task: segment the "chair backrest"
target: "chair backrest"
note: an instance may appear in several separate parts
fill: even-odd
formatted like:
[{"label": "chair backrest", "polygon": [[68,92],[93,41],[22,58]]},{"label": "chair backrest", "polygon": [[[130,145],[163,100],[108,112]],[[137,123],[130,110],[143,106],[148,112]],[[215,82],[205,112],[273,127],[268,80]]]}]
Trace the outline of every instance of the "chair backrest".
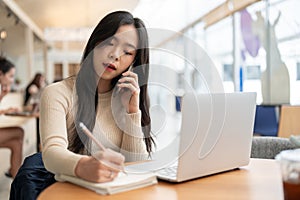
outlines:
[{"label": "chair backrest", "polygon": [[291,136],[292,135],[300,135],[300,106],[292,106],[282,105],[281,107],[279,124],[278,135],[279,137],[283,137],[287,138]]},{"label": "chair backrest", "polygon": [[256,108],[255,120],[254,125],[254,134],[257,134],[263,136],[277,136],[278,126],[278,121],[276,111],[276,106],[271,106],[257,105]]},{"label": "chair backrest", "polygon": [[292,143],[289,139],[285,138],[273,137],[260,137],[254,136],[256,137],[253,137],[252,141],[251,158],[273,159],[274,159],[277,154],[284,150],[293,149],[294,149],[298,148],[296,144]]}]

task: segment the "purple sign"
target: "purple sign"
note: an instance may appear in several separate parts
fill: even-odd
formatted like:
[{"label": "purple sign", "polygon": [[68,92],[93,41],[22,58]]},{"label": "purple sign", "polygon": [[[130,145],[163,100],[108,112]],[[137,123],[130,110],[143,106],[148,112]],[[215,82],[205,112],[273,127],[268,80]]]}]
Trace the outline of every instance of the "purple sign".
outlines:
[{"label": "purple sign", "polygon": [[256,57],[258,53],[258,51],[260,47],[260,42],[258,36],[255,35],[252,30],[252,20],[251,16],[247,10],[245,9],[240,12],[241,14],[241,31],[243,40],[247,51],[252,57]]}]

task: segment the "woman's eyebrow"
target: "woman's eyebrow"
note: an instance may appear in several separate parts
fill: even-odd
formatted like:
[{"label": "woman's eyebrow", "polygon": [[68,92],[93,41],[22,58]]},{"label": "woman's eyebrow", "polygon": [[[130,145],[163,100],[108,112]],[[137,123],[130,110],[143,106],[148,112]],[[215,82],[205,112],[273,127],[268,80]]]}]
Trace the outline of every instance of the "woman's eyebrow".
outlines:
[{"label": "woman's eyebrow", "polygon": [[127,42],[126,44],[125,42],[125,45],[134,49],[134,50],[138,50],[137,49],[135,46],[135,45],[132,44]]},{"label": "woman's eyebrow", "polygon": [[[123,45],[133,48],[135,50],[137,50],[136,46],[129,42],[125,42],[125,44]],[[114,36],[112,36],[112,40],[115,40],[116,42],[120,42],[120,39],[118,37]]]}]

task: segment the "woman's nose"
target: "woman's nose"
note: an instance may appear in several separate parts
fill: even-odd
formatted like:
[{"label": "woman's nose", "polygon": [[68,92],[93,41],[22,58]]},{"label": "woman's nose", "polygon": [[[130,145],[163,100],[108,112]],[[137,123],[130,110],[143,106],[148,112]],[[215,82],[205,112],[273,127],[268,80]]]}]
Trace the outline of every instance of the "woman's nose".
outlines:
[{"label": "woman's nose", "polygon": [[114,48],[114,50],[112,50],[109,54],[109,58],[115,61],[119,60],[120,54],[118,50],[118,48]]}]

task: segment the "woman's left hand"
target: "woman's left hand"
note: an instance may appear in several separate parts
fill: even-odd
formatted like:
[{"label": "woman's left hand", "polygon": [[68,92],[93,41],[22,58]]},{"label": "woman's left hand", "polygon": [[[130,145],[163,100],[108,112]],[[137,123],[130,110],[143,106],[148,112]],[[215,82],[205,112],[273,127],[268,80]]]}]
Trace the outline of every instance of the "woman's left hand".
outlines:
[{"label": "woman's left hand", "polygon": [[121,100],[123,105],[126,109],[128,113],[137,113],[139,110],[139,100],[140,88],[138,82],[138,75],[135,73],[131,71],[127,71],[122,74],[122,78],[119,79],[118,84],[119,90],[120,88]]}]

